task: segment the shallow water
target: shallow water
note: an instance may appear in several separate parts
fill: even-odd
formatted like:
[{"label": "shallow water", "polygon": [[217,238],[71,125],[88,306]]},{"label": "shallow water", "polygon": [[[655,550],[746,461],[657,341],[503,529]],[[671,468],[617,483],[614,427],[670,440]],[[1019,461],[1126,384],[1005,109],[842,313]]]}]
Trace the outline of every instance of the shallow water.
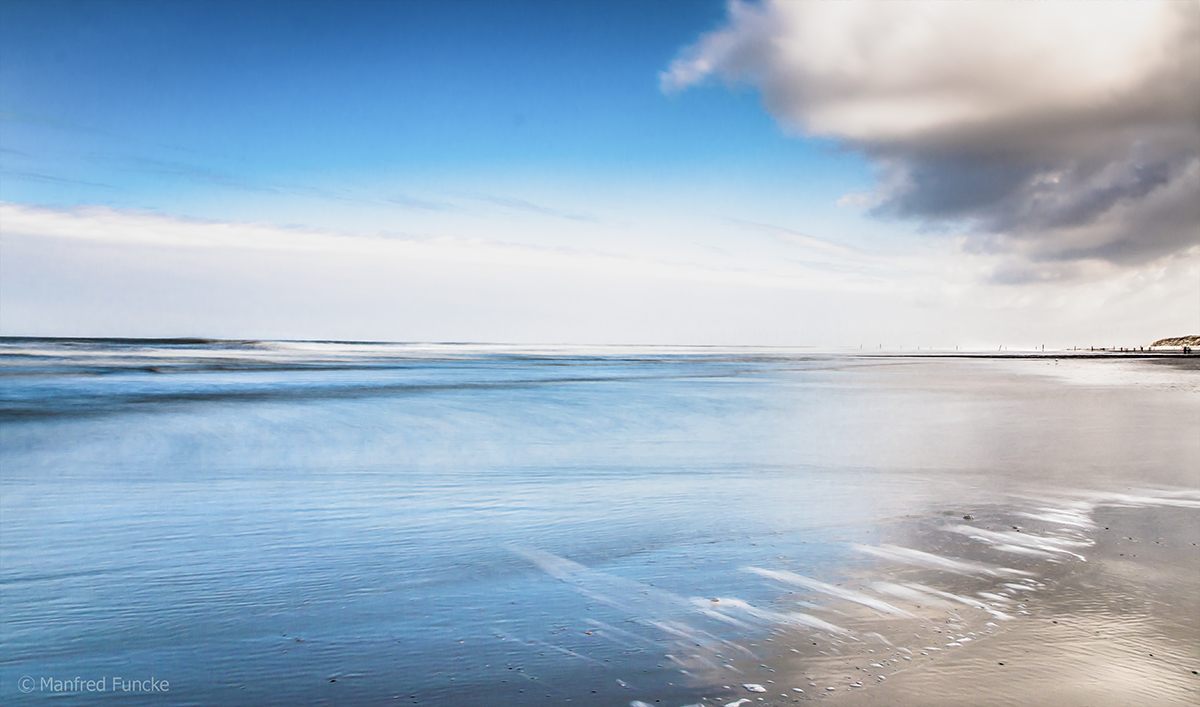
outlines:
[{"label": "shallow water", "polygon": [[[74,342],[9,339],[0,344],[0,696],[6,704],[96,704],[115,698],[113,679],[169,681],[167,692],[118,692],[122,704],[689,704],[785,704],[813,699],[886,704],[948,704],[972,689],[1029,705],[1052,693],[1060,705],[1099,694],[1137,696],[1140,704],[1194,704],[1200,696],[1200,604],[1195,577],[1200,569],[1200,367],[1187,358],[1009,358],[857,356],[771,349],[540,348],[243,342]],[[103,679],[104,693],[51,682]]]}]

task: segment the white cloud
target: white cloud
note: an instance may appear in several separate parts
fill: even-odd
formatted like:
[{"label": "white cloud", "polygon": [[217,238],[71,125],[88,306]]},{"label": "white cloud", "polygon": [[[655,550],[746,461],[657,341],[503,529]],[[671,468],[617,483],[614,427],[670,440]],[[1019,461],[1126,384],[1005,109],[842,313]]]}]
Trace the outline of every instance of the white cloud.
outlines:
[{"label": "white cloud", "polygon": [[1001,132],[1018,145],[1042,139],[1029,129],[1041,127],[1066,138],[1082,129],[1108,131],[1195,119],[1198,88],[1197,4],[1191,1],[1097,2],[916,1],[912,2],[803,0],[755,5],[733,2],[728,27],[707,35],[680,56],[661,77],[665,88],[678,90],[714,74],[759,85],[775,114],[806,132],[861,141],[989,139]]},{"label": "white cloud", "polygon": [[[837,139],[877,160],[882,178],[873,209],[877,215],[914,218],[929,224],[965,223],[981,238],[980,248],[1009,244],[1030,263],[1098,258],[1124,264],[1140,264],[1195,245],[1200,188],[1200,5],[1195,0],[1095,1],[1054,0],[1035,2],[919,0],[911,1],[803,1],[730,4],[727,24],[686,48],[660,77],[664,90],[678,91],[713,76],[758,87],[768,110],[784,125],[801,133]],[[871,199],[853,194],[844,203],[871,204]]]}]

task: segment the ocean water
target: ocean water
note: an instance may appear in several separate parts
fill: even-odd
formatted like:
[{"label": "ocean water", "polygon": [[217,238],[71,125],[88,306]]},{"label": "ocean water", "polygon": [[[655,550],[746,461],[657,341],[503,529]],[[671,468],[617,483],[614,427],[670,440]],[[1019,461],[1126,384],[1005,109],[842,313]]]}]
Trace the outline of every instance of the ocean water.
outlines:
[{"label": "ocean water", "polygon": [[[0,339],[0,700],[7,704],[194,704],[653,705],[905,701],[904,681],[919,685],[925,704],[954,703],[974,681],[994,681],[994,695],[1032,705],[1026,690],[1055,685],[1058,705],[1136,694],[1140,704],[1194,704],[1200,696],[1200,555],[1200,366],[1196,357],[1009,357],[861,355],[800,350]],[[995,673],[1024,660],[1023,674]]]}]

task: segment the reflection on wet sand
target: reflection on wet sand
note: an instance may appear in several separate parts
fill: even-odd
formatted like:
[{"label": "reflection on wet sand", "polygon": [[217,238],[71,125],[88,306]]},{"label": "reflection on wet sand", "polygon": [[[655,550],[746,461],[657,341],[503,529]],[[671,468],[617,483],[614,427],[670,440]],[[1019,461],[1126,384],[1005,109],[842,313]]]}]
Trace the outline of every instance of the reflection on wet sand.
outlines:
[{"label": "reflection on wet sand", "polygon": [[747,582],[764,581],[778,586],[781,594],[768,605],[755,606],[735,597],[682,597],[598,572],[561,558],[524,548],[519,554],[582,594],[630,613],[628,629],[599,624],[590,632],[619,643],[660,650],[681,678],[665,704],[694,697],[696,704],[789,704],[816,699],[851,705],[1053,704],[1057,705],[1192,704],[1200,694],[1199,590],[1193,578],[1200,575],[1200,493],[1187,489],[1160,489],[1126,493],[1063,493],[1057,498],[974,507],[969,514],[909,519],[884,529],[885,543],[853,546],[867,561],[836,568],[840,575],[828,583],[793,571],[788,557],[778,557],[778,568],[744,567]]}]

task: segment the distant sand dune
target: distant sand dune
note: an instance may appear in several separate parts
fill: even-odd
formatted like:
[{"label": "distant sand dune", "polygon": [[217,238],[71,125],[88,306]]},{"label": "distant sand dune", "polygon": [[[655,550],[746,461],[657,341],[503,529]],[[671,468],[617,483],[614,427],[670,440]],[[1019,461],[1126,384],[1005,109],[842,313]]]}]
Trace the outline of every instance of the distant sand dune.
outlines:
[{"label": "distant sand dune", "polygon": [[1151,347],[1167,347],[1200,346],[1200,335],[1191,335],[1178,337],[1160,339],[1151,344]]}]

